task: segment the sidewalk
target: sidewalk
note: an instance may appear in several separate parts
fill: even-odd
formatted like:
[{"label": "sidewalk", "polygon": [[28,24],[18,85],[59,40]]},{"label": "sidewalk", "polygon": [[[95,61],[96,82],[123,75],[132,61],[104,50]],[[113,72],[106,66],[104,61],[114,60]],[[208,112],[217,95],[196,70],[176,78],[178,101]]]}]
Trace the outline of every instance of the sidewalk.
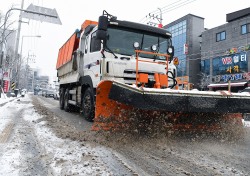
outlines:
[{"label": "sidewalk", "polygon": [[20,97],[20,93],[17,97],[7,97],[5,93],[4,95],[2,92],[0,100],[0,107],[4,105],[6,103]]}]

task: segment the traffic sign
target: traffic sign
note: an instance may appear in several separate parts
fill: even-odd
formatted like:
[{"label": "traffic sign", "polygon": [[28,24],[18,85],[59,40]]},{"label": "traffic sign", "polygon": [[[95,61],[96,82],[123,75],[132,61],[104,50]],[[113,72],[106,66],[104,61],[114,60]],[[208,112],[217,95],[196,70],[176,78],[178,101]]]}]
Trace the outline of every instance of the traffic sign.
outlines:
[{"label": "traffic sign", "polygon": [[16,86],[15,87],[15,82],[12,82],[11,87],[12,90],[14,90]]}]

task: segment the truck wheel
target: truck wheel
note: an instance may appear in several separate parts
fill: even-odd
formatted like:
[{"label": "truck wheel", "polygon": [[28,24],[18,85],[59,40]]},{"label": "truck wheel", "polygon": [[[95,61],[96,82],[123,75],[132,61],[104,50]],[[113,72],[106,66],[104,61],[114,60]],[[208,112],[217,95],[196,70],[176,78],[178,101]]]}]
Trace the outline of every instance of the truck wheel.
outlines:
[{"label": "truck wheel", "polygon": [[59,100],[60,108],[62,111],[64,108],[64,90],[63,88],[60,92],[60,96]]},{"label": "truck wheel", "polygon": [[69,98],[69,95],[68,90],[66,90],[64,96],[64,109],[67,113],[70,109],[69,106],[70,106],[68,102]]},{"label": "truck wheel", "polygon": [[93,121],[94,117],[94,97],[93,93],[90,88],[87,88],[84,93],[82,99],[82,114],[84,118],[88,121]]}]

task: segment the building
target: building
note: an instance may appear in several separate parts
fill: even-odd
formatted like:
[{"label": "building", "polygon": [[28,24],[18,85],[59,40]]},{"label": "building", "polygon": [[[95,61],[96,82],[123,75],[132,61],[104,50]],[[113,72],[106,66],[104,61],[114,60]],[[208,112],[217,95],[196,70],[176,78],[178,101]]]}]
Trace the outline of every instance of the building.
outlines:
[{"label": "building", "polygon": [[231,91],[236,92],[243,89],[249,85],[250,75],[250,8],[246,8],[235,12],[230,13],[226,15],[226,21],[227,23],[211,29],[202,32],[201,55],[201,69],[202,73],[201,82],[202,88],[207,87],[211,90],[227,90],[230,84]]},{"label": "building", "polygon": [[[0,85],[4,87],[3,88],[4,92],[8,92],[10,88],[11,79],[13,75],[13,66],[16,62],[14,56],[14,49],[15,43],[16,31],[14,30],[10,30],[6,29],[5,32],[4,42],[1,37],[0,42],[0,65]],[[3,29],[0,29],[0,33],[2,37]]]},{"label": "building", "polygon": [[189,83],[193,84],[195,88],[199,86],[201,74],[200,69],[200,61],[201,55],[200,51],[201,33],[204,32],[204,18],[190,14],[187,15],[168,24],[163,27],[172,33],[172,42],[175,49],[175,55],[179,60],[179,65],[177,65],[177,79],[179,86],[183,88],[187,88],[188,84]]}]

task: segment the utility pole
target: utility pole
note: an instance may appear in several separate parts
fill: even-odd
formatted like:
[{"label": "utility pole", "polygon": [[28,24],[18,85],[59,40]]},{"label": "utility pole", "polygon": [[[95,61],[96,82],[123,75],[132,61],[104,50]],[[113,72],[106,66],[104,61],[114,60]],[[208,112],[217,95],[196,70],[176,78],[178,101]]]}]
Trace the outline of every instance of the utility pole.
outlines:
[{"label": "utility pole", "polygon": [[157,25],[156,21],[155,23],[154,20],[156,20],[158,21],[158,26],[160,28],[162,28],[163,27],[162,22],[163,18],[162,20],[162,12],[160,8],[158,8],[160,11],[160,16],[157,15],[153,13],[149,13],[148,16],[145,17],[150,17],[148,18],[153,19],[153,21],[150,20],[150,21],[146,23],[149,25],[157,26],[155,25]]},{"label": "utility pole", "polygon": [[159,23],[158,26],[159,28],[163,28],[162,19],[163,21],[162,16],[162,12],[160,8],[158,8],[160,11],[160,18],[158,19]]},{"label": "utility pole", "polygon": [[[14,54],[16,66],[15,69],[16,67],[15,74],[16,74],[14,80],[14,81],[16,84],[17,88],[19,88],[19,74],[20,70],[19,65],[21,61],[18,56],[19,41],[21,28],[22,18],[22,11],[20,11],[19,19],[18,23],[19,21],[17,32],[15,47]],[[24,0],[22,0],[21,6],[21,10],[23,10],[24,2]],[[18,84],[17,82],[18,80]]]}]

